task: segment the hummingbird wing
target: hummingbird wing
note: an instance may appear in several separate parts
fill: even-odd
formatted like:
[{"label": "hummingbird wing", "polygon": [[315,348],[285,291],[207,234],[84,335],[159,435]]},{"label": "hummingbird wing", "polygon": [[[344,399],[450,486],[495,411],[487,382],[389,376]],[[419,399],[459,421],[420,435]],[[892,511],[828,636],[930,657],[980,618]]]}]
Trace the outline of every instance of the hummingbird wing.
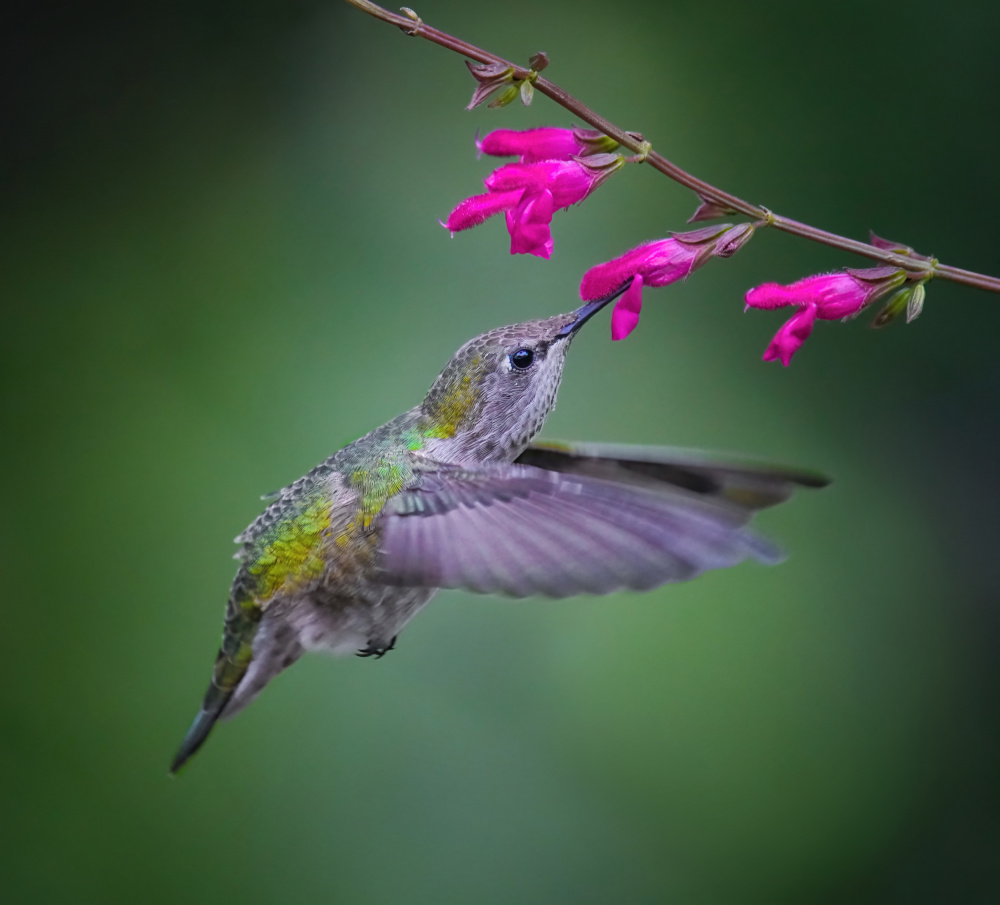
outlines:
[{"label": "hummingbird wing", "polygon": [[786,501],[798,487],[821,488],[829,485],[830,479],[819,472],[746,460],[726,459],[696,450],[617,444],[538,442],[528,446],[515,462],[567,474],[586,475],[656,489],[682,488],[701,497],[723,500],[749,510],[758,510]]},{"label": "hummingbird wing", "polygon": [[580,594],[603,594],[625,588],[642,590],[695,577],[706,570],[734,565],[748,558],[770,563],[781,560],[780,550],[745,527],[753,508],[657,479],[620,480],[583,473],[563,472],[523,464],[483,466],[474,470],[440,464],[420,474],[416,483],[396,495],[383,512],[379,578],[389,584],[454,588],[519,597],[538,595],[558,598]]}]

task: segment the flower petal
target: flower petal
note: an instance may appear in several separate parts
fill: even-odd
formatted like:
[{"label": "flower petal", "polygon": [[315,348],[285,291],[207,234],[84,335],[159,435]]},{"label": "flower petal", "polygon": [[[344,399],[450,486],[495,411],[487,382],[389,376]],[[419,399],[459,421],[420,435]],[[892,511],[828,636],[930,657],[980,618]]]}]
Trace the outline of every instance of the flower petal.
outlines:
[{"label": "flower petal", "polygon": [[745,300],[747,306],[765,310],[769,310],[786,306],[803,304],[805,300],[800,292],[796,291],[796,284],[786,286],[775,283],[765,283],[750,290],[746,293]]},{"label": "flower petal", "polygon": [[611,332],[612,340],[617,341],[625,338],[637,327],[642,306],[642,295],[643,279],[642,275],[636,275],[629,287],[616,303],[612,312],[611,325]]},{"label": "flower petal", "polygon": [[804,307],[781,327],[766,350],[763,356],[764,361],[780,360],[787,368],[793,355],[801,346],[811,333],[817,316],[817,308],[815,304],[811,304]]},{"label": "flower petal", "polygon": [[453,232],[457,232],[477,226],[489,218],[503,211],[510,210],[516,206],[524,193],[524,189],[517,189],[512,191],[502,192],[492,192],[467,198],[452,211],[444,225]]},{"label": "flower petal", "polygon": [[581,281],[580,296],[582,300],[587,301],[598,299],[609,295],[638,273],[644,258],[643,245],[614,259],[591,267],[584,275]]},{"label": "flower petal", "polygon": [[530,254],[547,259],[551,256],[553,245],[551,236],[550,225],[554,210],[553,197],[551,191],[545,190],[538,193],[525,192],[517,206],[506,214],[507,227],[511,237],[511,254]]},{"label": "flower petal", "polygon": [[528,189],[539,191],[548,186],[554,177],[555,171],[561,164],[557,160],[531,164],[511,163],[499,167],[487,176],[484,181],[485,187],[491,192],[503,192],[518,189]]}]

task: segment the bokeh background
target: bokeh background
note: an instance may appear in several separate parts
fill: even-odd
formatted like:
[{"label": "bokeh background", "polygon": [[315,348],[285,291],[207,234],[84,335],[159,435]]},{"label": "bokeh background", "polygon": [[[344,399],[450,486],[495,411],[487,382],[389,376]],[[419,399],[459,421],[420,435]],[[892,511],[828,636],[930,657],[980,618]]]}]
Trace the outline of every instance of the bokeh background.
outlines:
[{"label": "bokeh background", "polygon": [[[339,447],[416,402],[455,348],[478,331],[571,308],[584,269],[684,223],[696,200],[654,171],[629,166],[582,206],[556,216],[553,260],[509,256],[501,221],[451,239],[436,223],[489,172],[472,147],[475,129],[571,123],[552,103],[465,112],[472,84],[459,58],[331,0],[200,2],[166,4],[20,3],[1,29],[2,186],[2,662],[0,693],[0,895],[5,903],[311,902],[378,903],[982,903],[1000,901],[998,447],[1000,298],[948,284],[931,285],[925,314],[911,326],[821,323],[788,370],[759,359],[783,315],[742,311],[749,286],[863,262],[782,234],[762,234],[734,260],[712,263],[684,285],[648,292],[641,327],[626,343],[611,344],[604,316],[576,342],[547,436],[734,450],[829,471],[837,483],[765,515],[764,527],[791,551],[779,569],[749,565],[657,592],[551,603],[443,593],[381,662],[309,657],[276,681],[243,717],[223,726],[180,778],[165,770],[207,684],[232,571],[230,541],[263,507],[257,496],[291,481]],[[1000,5],[977,2],[568,2],[429,2],[418,10],[428,22],[517,60],[547,50],[553,79],[693,172],[783,213],[860,238],[872,229],[957,265],[998,274]]]}]

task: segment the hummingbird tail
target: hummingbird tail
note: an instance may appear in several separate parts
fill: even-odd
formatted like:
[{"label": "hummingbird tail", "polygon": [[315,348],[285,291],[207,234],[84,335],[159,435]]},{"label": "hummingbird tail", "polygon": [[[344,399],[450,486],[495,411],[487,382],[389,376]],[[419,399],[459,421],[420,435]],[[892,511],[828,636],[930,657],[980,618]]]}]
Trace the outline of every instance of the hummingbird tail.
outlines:
[{"label": "hummingbird tail", "polygon": [[170,768],[170,773],[175,774],[200,747],[204,743],[216,721],[221,717],[227,705],[245,676],[253,658],[254,641],[260,621],[259,612],[247,612],[237,605],[231,606],[221,647],[218,653],[211,680],[200,710],[187,732]]},{"label": "hummingbird tail", "polygon": [[[227,689],[219,687],[216,683],[216,677],[220,670],[219,667],[224,659],[224,654],[220,651],[218,664],[201,708],[188,730],[175,756],[170,768],[170,774],[176,774],[205,741],[233,693],[236,683]],[[231,666],[236,664],[225,664]]]}]

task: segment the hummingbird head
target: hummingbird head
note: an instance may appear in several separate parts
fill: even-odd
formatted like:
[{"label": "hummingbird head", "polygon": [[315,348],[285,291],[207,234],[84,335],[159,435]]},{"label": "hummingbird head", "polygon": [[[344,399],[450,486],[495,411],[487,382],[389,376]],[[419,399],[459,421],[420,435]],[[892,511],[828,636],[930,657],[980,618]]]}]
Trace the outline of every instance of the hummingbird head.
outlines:
[{"label": "hummingbird head", "polygon": [[474,338],[459,349],[431,387],[421,407],[426,426],[425,433],[431,454],[443,454],[451,461],[512,461],[530,442],[554,407],[568,348],[577,331],[589,318],[623,291],[624,287],[612,295],[586,304],[576,311],[540,320],[498,328]]}]

